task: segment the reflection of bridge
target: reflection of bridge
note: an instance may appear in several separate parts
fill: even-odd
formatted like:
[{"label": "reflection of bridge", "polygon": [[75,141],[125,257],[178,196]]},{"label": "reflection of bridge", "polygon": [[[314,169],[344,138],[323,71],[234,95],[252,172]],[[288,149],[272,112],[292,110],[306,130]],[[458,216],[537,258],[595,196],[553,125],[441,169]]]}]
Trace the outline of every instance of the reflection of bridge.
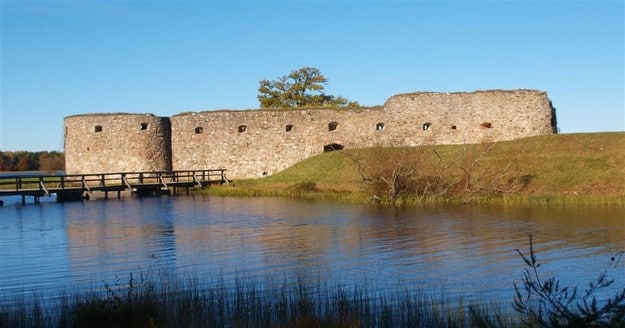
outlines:
[{"label": "reflection of bridge", "polygon": [[11,196],[18,195],[22,196],[22,204],[25,204],[27,196],[33,196],[35,203],[39,202],[39,197],[56,195],[58,201],[88,199],[90,194],[94,192],[104,192],[104,198],[108,198],[108,192],[117,192],[117,198],[121,197],[121,191],[129,191],[135,196],[154,195],[163,195],[176,194],[178,189],[184,188],[188,194],[190,188],[201,188],[216,183],[222,184],[227,181],[224,169],[209,169],[207,170],[172,171],[140,172],[102,173],[92,174],[54,175],[18,175],[0,176],[0,196]]}]

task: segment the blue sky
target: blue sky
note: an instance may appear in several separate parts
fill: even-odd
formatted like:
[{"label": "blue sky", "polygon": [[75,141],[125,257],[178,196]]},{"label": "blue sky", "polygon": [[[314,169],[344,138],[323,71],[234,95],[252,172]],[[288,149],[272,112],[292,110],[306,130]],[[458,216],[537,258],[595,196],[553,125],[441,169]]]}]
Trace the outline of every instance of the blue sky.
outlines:
[{"label": "blue sky", "polygon": [[1,1],[1,85],[0,150],[63,150],[63,117],[76,114],[108,112],[153,113],[160,116],[169,116],[185,111],[258,108],[257,90],[260,79],[272,79],[304,66],[315,66],[330,80],[325,92],[369,105],[381,105],[393,94],[418,91],[467,91],[493,89],[537,89],[547,91],[557,111],[559,128],[563,133],[625,130],[624,1],[318,1],[102,1]]}]

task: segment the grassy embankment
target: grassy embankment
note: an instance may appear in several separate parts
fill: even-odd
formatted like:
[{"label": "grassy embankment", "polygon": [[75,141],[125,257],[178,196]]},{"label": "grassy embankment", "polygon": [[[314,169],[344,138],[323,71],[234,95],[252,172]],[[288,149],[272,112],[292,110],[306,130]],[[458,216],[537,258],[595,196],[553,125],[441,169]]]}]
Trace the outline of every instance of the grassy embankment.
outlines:
[{"label": "grassy embankment", "polygon": [[[565,134],[534,137],[497,143],[493,145],[444,145],[386,149],[383,156],[396,157],[411,153],[417,157],[427,152],[441,157],[446,170],[459,172],[456,176],[463,176],[458,162],[480,160],[473,173],[488,178],[488,174],[500,170],[501,175],[527,178],[523,187],[492,194],[478,194],[471,202],[489,202],[554,204],[625,204],[625,133],[621,132]],[[298,163],[288,169],[266,178],[235,181],[234,185],[214,187],[206,192],[216,195],[241,196],[276,196],[337,199],[348,202],[368,202],[375,195],[359,171],[356,159],[380,156],[380,148],[352,149],[321,154]],[[461,201],[459,197],[448,195],[444,197],[428,197],[427,202],[450,202]],[[423,201],[420,197],[407,195],[402,201],[414,202]]]}]

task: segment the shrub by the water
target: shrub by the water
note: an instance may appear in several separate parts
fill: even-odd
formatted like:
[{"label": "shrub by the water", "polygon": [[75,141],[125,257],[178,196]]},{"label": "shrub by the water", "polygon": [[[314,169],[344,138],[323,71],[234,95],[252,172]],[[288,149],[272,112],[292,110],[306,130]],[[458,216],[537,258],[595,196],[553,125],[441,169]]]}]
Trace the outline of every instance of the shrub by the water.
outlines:
[{"label": "shrub by the water", "polygon": [[[610,287],[615,281],[608,278],[605,270],[582,291],[576,287],[562,286],[556,277],[546,278],[542,277],[539,269],[540,265],[534,251],[532,235],[530,235],[529,255],[516,250],[526,264],[522,280],[520,285],[514,284],[516,295],[513,306],[516,311],[522,315],[524,325],[531,327],[625,327],[625,287],[615,295],[602,302],[598,302],[596,294],[599,290]],[[621,251],[610,259],[616,265],[625,254]]]}]

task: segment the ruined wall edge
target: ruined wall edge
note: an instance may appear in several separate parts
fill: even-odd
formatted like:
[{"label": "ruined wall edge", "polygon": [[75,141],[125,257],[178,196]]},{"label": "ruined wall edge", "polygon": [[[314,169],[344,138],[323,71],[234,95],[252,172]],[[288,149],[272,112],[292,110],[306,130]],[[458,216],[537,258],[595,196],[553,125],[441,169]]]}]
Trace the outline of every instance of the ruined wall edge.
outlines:
[{"label": "ruined wall edge", "polygon": [[[225,110],[183,113],[165,119],[148,114],[104,114],[72,116],[65,118],[66,135],[65,140],[67,173],[163,170],[183,170],[217,168],[225,168],[230,178],[255,178],[273,174],[327,149],[360,148],[375,146],[414,146],[428,144],[458,144],[510,140],[557,132],[555,112],[546,92],[533,90],[492,90],[488,91],[446,93],[420,92],[395,95],[388,99],[383,107],[332,110],[322,109],[260,110],[232,111]],[[102,131],[94,132],[98,125],[102,127]],[[141,130],[146,122],[148,129]]]}]

